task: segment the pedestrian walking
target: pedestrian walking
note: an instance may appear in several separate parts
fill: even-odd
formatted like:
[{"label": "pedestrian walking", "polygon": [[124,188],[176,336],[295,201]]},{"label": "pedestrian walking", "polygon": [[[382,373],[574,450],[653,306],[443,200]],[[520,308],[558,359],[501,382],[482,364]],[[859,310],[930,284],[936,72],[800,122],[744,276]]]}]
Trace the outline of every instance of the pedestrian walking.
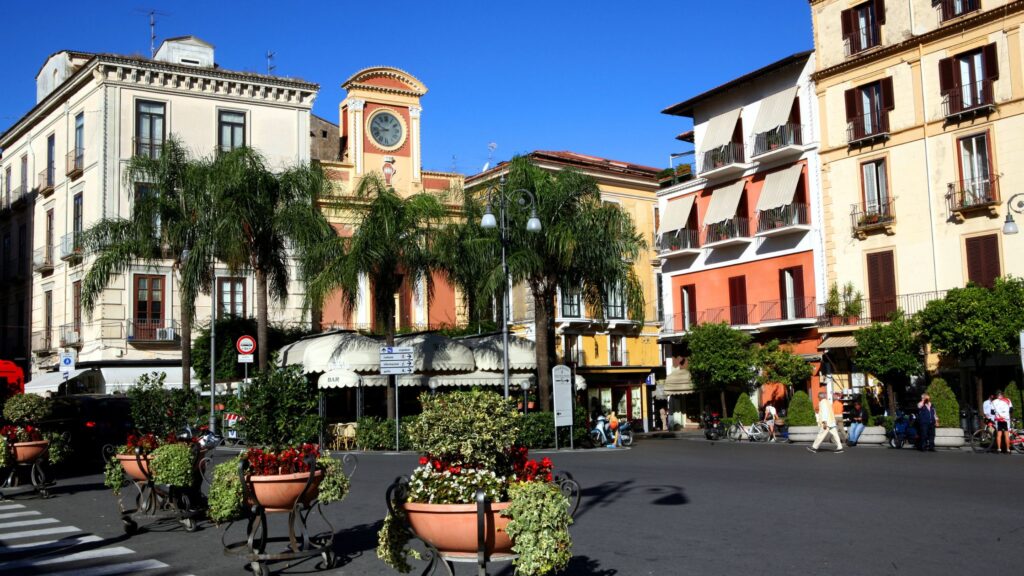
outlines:
[{"label": "pedestrian walking", "polygon": [[819,392],[818,410],[816,417],[818,424],[821,429],[812,445],[808,450],[812,452],[817,452],[825,437],[830,434],[835,445],[835,453],[842,453],[844,449],[836,428],[836,418],[832,408],[832,403],[827,401],[825,392]]},{"label": "pedestrian walking", "polygon": [[1006,454],[1010,454],[1010,446],[1008,432],[1010,423],[1012,404],[1010,400],[1004,396],[1002,390],[996,392],[996,396],[992,403],[993,418],[995,422],[995,445],[997,451]]},{"label": "pedestrian walking", "polygon": [[850,416],[851,422],[848,441],[848,446],[856,446],[861,435],[865,428],[868,417],[867,412],[860,401],[855,401]]},{"label": "pedestrian walking", "polygon": [[928,394],[924,392],[918,404],[918,417],[917,421],[919,432],[918,450],[922,451],[935,451],[934,441],[935,437],[935,428],[939,425],[937,414]]},{"label": "pedestrian walking", "polygon": [[776,442],[776,421],[778,417],[778,414],[776,409],[772,403],[769,402],[765,404],[763,421],[767,426],[769,430],[769,442]]},{"label": "pedestrian walking", "polygon": [[836,428],[840,438],[844,442],[848,442],[848,436],[844,421],[844,404],[839,394],[834,394],[833,397],[832,408],[836,421]]}]

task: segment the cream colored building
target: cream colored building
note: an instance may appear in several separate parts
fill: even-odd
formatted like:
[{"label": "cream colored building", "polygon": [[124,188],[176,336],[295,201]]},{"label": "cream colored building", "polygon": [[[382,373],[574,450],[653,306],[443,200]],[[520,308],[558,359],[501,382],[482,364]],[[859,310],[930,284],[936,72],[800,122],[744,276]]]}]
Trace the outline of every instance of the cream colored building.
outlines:
[{"label": "cream colored building", "polygon": [[[102,218],[129,217],[140,184],[124,181],[126,162],[134,155],[158,155],[166,138],[175,134],[197,157],[245,144],[262,152],[274,169],[310,161],[310,113],[319,85],[299,80],[228,71],[215,66],[214,47],[192,36],[167,39],[152,58],[62,51],[50,56],[37,75],[37,104],[0,136],[0,176],[11,167],[15,187],[24,187],[31,217],[28,247],[31,251],[30,349],[34,382],[28,389],[54,389],[61,375],[47,372],[56,366],[59,351],[75,351],[79,370],[98,368],[107,390],[132,382],[139,372],[155,367],[167,371],[170,382],[181,382],[181,371],[180,304],[170,260],[137,266],[108,285],[91,317],[80,308],[80,284],[91,262],[81,256],[77,235]],[[244,315],[254,314],[253,281],[250,277],[230,278],[225,270],[219,270],[217,298],[222,312]],[[293,281],[290,300],[281,307],[272,307],[271,320],[309,325],[309,316],[301,311],[302,285]],[[211,311],[209,299],[201,296],[195,324],[208,323]],[[96,378],[95,370],[82,378]]]},{"label": "cream colored building", "polygon": [[[886,318],[897,307],[913,313],[947,290],[971,282],[988,285],[999,275],[1024,275],[1024,261],[1013,256],[1024,248],[1024,237],[1001,234],[1007,200],[1024,186],[1024,37],[1024,2],[999,0],[926,0],[892,1],[810,0],[817,57],[816,83],[821,113],[821,151],[828,281],[843,284],[850,282],[865,295],[863,313],[854,326],[822,327],[823,332],[843,331]],[[831,335],[821,346],[833,355],[850,342]]]}]

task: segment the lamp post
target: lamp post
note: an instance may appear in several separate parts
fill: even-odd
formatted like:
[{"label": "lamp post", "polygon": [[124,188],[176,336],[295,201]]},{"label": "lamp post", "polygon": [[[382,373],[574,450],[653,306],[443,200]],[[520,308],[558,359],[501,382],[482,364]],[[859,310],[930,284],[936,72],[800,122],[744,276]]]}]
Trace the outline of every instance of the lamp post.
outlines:
[{"label": "lamp post", "polygon": [[[526,225],[526,231],[533,233],[540,233],[542,226],[536,212],[536,199],[532,192],[522,188],[509,191],[504,190],[505,179],[503,174],[497,185],[490,187],[487,191],[487,205],[481,221],[481,227],[485,229],[494,229],[500,225],[501,253],[503,273],[506,283],[503,289],[503,305],[502,324],[503,346],[503,372],[504,398],[509,399],[509,366],[508,362],[509,348],[509,335],[508,328],[510,311],[509,288],[509,272],[506,253],[508,241],[506,211],[506,204],[509,197],[514,197],[521,207],[530,206],[530,216]],[[492,210],[496,203],[498,207],[500,222],[495,217]]]},{"label": "lamp post", "polygon": [[1011,196],[1007,201],[1007,213],[1002,230],[1004,235],[1013,235],[1018,234],[1019,229],[1011,213],[1024,214],[1024,193],[1018,193]]},{"label": "lamp post", "polygon": [[530,385],[529,381],[524,379],[520,384],[521,389],[523,393],[523,406],[524,416],[528,414],[528,392]]}]

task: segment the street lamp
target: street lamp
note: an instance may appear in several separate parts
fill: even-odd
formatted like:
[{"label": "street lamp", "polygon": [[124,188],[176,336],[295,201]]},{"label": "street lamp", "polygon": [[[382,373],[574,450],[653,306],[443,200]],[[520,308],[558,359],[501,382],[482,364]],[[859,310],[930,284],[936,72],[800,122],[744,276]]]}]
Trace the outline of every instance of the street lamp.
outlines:
[{"label": "street lamp", "polygon": [[1011,211],[1020,214],[1024,214],[1024,193],[1017,193],[1010,197],[1007,202],[1007,213],[1002,230],[1005,235],[1016,235],[1019,231],[1018,226],[1014,220]]},{"label": "street lamp", "polygon": [[[210,337],[210,399],[209,432],[216,435],[215,392],[216,341],[215,322],[216,324],[216,281],[211,288],[211,314]],[[187,246],[182,252],[181,257],[182,264],[186,263],[190,257],[191,251]],[[182,365],[183,372],[192,368]],[[215,263],[214,265],[214,277],[215,275]]]},{"label": "street lamp", "polygon": [[523,393],[523,403],[524,417],[528,412],[528,391],[530,387],[530,383],[526,378],[520,382],[520,386]]},{"label": "street lamp", "polygon": [[428,381],[428,385],[431,391],[431,395],[435,395],[437,391],[438,383],[437,381],[432,378]]},{"label": "street lamp", "polygon": [[[510,278],[506,254],[508,242],[506,211],[506,203],[509,197],[514,197],[520,206],[530,206],[530,216],[526,225],[526,231],[533,233],[538,233],[543,229],[536,211],[536,198],[529,190],[520,188],[510,191],[504,189],[505,179],[503,174],[497,185],[490,187],[487,191],[487,203],[484,214],[481,220],[481,227],[485,229],[494,229],[500,225],[501,251],[503,274],[506,281],[503,291],[503,307],[502,324],[503,346],[503,372],[504,398],[509,399],[509,336],[508,327],[510,311],[508,282]],[[495,216],[492,208],[496,203],[499,208],[500,223]]]}]

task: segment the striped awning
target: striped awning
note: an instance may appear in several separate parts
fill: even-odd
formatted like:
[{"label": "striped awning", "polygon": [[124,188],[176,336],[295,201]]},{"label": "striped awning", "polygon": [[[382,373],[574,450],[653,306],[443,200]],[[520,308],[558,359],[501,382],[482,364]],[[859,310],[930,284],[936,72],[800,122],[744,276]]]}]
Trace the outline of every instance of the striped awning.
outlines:
[{"label": "striped awning", "polygon": [[704,220],[705,225],[715,224],[732,218],[736,216],[737,209],[745,186],[745,180],[741,180],[724,187],[715,189],[712,194],[712,198]]},{"label": "striped awning", "polygon": [[835,336],[830,336],[826,337],[818,347],[819,350],[837,349],[844,348],[857,348],[857,342],[855,337],[851,335]]},{"label": "striped awning", "polygon": [[689,217],[697,194],[691,194],[682,198],[667,202],[666,207],[666,211],[660,223],[658,234],[664,234],[685,228],[689,219]]},{"label": "striped awning", "polygon": [[720,148],[731,142],[737,122],[740,116],[741,109],[737,108],[711,118],[707,123],[707,127],[701,140],[699,151],[702,153]]},{"label": "striped awning", "polygon": [[687,394],[695,391],[694,385],[689,370],[682,368],[678,368],[668,375],[664,381],[663,388],[665,394],[669,396],[676,394]]},{"label": "striped awning", "polygon": [[799,180],[802,173],[803,165],[798,164],[788,168],[769,173],[765,178],[756,207],[758,211],[764,211],[788,205],[792,203]]},{"label": "striped awning", "polygon": [[784,124],[789,120],[797,90],[796,85],[774,94],[761,101],[759,112],[753,127],[753,133],[758,134],[770,131]]}]

